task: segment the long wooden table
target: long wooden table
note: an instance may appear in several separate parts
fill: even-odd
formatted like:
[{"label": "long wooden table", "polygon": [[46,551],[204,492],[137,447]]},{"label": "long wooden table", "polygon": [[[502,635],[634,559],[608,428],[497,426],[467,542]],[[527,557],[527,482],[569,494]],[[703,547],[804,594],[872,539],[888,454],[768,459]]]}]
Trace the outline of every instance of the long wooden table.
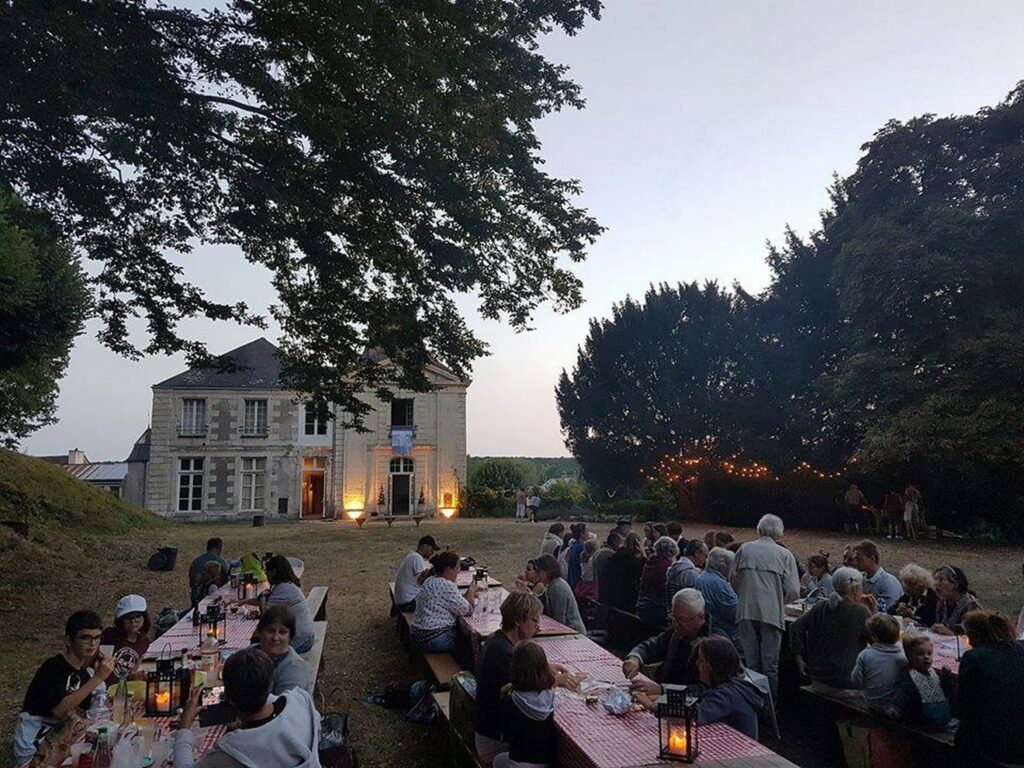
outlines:
[{"label": "long wooden table", "polygon": [[[474,667],[478,666],[484,640],[500,628],[501,622],[500,611],[496,608],[486,613],[475,613],[470,616],[460,617],[458,623],[461,631],[469,637],[473,655]],[[577,635],[576,631],[546,615],[541,615],[539,623],[538,637],[550,636]],[[494,600],[494,606],[500,606],[509,593],[503,588],[498,588],[499,598]]]},{"label": "long wooden table", "polygon": [[[610,715],[600,703],[588,705],[579,694],[559,689],[554,719],[561,735],[557,764],[566,768],[637,768],[644,766],[675,764],[657,759],[658,743],[657,719],[649,712],[631,712],[621,716]],[[701,727],[699,734],[701,753],[696,764],[713,768],[797,768],[794,764],[729,726],[720,723]],[[628,683],[622,672],[622,661],[583,635],[534,638],[544,648],[549,660],[586,673],[603,683],[625,687]]]}]

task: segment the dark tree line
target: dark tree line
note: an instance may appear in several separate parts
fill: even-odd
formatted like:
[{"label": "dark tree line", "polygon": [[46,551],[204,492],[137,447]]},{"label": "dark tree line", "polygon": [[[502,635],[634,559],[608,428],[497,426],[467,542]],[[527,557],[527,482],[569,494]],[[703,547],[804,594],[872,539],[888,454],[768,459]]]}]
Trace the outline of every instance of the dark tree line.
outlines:
[{"label": "dark tree line", "polygon": [[913,476],[924,487],[932,509],[952,526],[982,517],[1012,534],[1024,531],[1024,83],[1002,103],[973,115],[888,122],[868,143],[853,175],[836,180],[819,228],[804,240],[788,230],[781,246],[769,248],[770,286],[758,296],[709,284],[652,287],[642,303],[627,298],[608,319],[594,320],[572,373],[563,372],[556,391],[565,439],[592,483],[637,485],[640,471],[670,454],[741,455],[767,463],[781,475],[803,461],[875,480],[883,490]]}]

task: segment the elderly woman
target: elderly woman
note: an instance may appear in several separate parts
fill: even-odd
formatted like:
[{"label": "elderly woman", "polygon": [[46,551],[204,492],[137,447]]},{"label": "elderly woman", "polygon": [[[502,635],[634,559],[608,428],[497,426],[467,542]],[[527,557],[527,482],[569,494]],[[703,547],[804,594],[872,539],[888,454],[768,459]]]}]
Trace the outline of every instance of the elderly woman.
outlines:
[{"label": "elderly woman", "polygon": [[909,563],[899,571],[899,579],[903,587],[904,593],[895,604],[888,608],[888,613],[910,619],[925,627],[932,627],[936,622],[936,613],[939,598],[932,587],[933,583],[932,574],[915,563]]},{"label": "elderly woman", "polygon": [[[430,562],[434,575],[427,579],[417,596],[415,614],[410,627],[410,644],[413,650],[426,653],[454,652],[458,635],[457,628],[458,617],[471,615],[477,592],[476,582],[470,584],[464,598],[456,584],[460,568],[458,555],[452,551],[434,555]],[[552,560],[551,556],[543,556]]]},{"label": "elderly woman", "polygon": [[312,695],[312,690],[308,666],[291,645],[291,641],[296,632],[296,619],[294,611],[288,605],[276,605],[268,608],[260,617],[255,634],[257,645],[274,662],[273,686],[271,692],[275,695],[280,695],[293,688],[301,688]]},{"label": "elderly woman", "polygon": [[981,609],[981,605],[969,591],[967,575],[957,566],[942,566],[933,572],[934,588],[938,598],[935,616],[935,624],[931,627],[934,633],[944,635],[954,635],[968,612]]},{"label": "elderly woman", "polygon": [[667,536],[663,536],[655,541],[652,556],[646,560],[641,577],[636,606],[637,613],[641,620],[652,626],[662,627],[666,625],[669,601],[666,595],[666,573],[675,561],[679,551],[676,541]]},{"label": "elderly woman", "polygon": [[533,568],[538,583],[543,588],[540,594],[540,598],[544,606],[544,614],[582,634],[586,632],[572,589],[562,576],[559,564],[552,556],[544,555],[533,561]]},{"label": "elderly woman", "polygon": [[696,578],[695,587],[704,596],[706,613],[712,618],[712,632],[727,638],[739,649],[740,639],[736,616],[738,597],[728,579],[735,557],[735,553],[720,547],[716,547],[708,554],[705,570]]},{"label": "elderly woman", "polygon": [[814,687],[823,692],[852,689],[851,674],[859,654],[867,643],[866,622],[872,612],[860,602],[864,577],[859,570],[845,566],[837,569],[833,575],[834,594],[827,600],[815,604],[812,609],[799,617],[790,627],[790,645],[798,668],[803,676],[810,678]]},{"label": "elderly woman", "polygon": [[954,743],[965,757],[969,756],[970,764],[1005,763],[1018,764],[1024,762],[1024,681],[1024,645],[1016,639],[1013,626],[1004,615],[978,609],[967,613],[962,622],[972,648],[964,654],[959,667],[957,716],[961,719]]},{"label": "elderly woman", "polygon": [[797,564],[792,552],[778,544],[784,536],[784,523],[778,516],[767,514],[760,519],[757,526],[758,539],[744,543],[739,548],[735,557],[733,583],[739,598],[737,617],[745,661],[748,667],[762,673],[768,678],[773,697],[777,699],[779,654],[785,625],[784,616],[784,604],[798,598],[800,589]]}]

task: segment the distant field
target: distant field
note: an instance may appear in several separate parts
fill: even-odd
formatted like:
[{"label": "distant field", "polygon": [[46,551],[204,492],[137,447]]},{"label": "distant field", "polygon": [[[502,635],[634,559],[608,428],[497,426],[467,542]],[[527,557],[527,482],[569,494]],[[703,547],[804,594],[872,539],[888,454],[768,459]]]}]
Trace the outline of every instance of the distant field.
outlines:
[{"label": "distant field", "polygon": [[[40,660],[60,649],[63,620],[73,609],[92,608],[109,620],[117,597],[132,590],[145,595],[155,610],[167,605],[188,607],[184,570],[209,536],[222,535],[229,557],[248,551],[278,551],[306,561],[305,586],[329,585],[328,613],[330,623],[319,690],[325,695],[328,708],[352,711],[354,740],[363,766],[437,766],[441,734],[429,728],[406,724],[399,714],[366,705],[361,700],[385,681],[413,678],[424,673],[399,645],[388,612],[387,584],[403,555],[426,533],[489,566],[497,577],[509,583],[528,557],[535,555],[545,526],[514,523],[510,520],[469,519],[446,522],[425,522],[419,529],[404,521],[389,529],[375,522],[359,530],[349,523],[321,522],[276,524],[256,529],[239,525],[174,525],[127,534],[96,536],[72,532],[47,532],[27,541],[0,527],[0,614],[0,699],[8,703],[1,715],[0,731],[9,735],[30,677]],[[911,559],[929,567],[951,562],[964,568],[984,604],[1018,615],[1024,597],[1021,569],[1024,548],[977,546],[954,542],[907,543],[879,541],[885,566],[894,571]],[[801,560],[822,547],[837,555],[852,538],[828,533],[791,531],[786,541]],[[151,574],[144,567],[149,553],[163,544],[180,548],[176,572]],[[690,523],[687,535],[702,535],[707,526]],[[738,539],[754,538],[754,531],[730,529]],[[10,766],[9,749],[0,750],[0,766]]]}]

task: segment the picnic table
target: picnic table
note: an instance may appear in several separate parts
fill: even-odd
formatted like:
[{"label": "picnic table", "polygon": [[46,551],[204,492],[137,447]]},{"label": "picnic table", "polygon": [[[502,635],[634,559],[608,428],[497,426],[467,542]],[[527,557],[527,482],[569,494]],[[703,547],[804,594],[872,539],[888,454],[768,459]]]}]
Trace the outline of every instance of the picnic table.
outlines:
[{"label": "picnic table", "polygon": [[[635,768],[673,763],[657,759],[658,727],[654,714],[640,711],[618,716],[607,713],[601,704],[587,704],[580,695],[558,688],[555,721],[560,733],[558,764],[567,768]],[[720,723],[700,728],[700,755],[696,764],[710,768],[797,768],[793,764],[752,739],[726,725]],[[568,636],[534,638],[545,650],[549,661],[563,664],[571,669],[587,672],[594,680],[625,688],[628,682],[622,672],[622,660],[582,635]]]},{"label": "picnic table", "polygon": [[[460,629],[469,637],[475,666],[479,663],[483,641],[500,628],[501,622],[500,611],[496,610],[485,613],[477,613],[459,618]],[[577,631],[545,615],[541,615],[537,637],[567,635],[575,635]],[[498,588],[500,599],[494,601],[496,605],[500,604],[509,593],[503,588]]]},{"label": "picnic table", "polygon": [[[472,583],[475,573],[475,568],[471,568],[467,570],[460,570],[456,579],[456,585],[461,589],[465,589]],[[488,572],[487,581],[488,587],[501,587],[503,583],[493,578]]]},{"label": "picnic table", "polygon": [[[181,620],[151,644],[144,657],[148,659],[160,657],[161,653],[167,651],[173,656],[179,654],[182,649],[188,649],[190,653],[197,651],[204,638],[199,627],[193,625],[190,611]],[[252,644],[252,636],[258,624],[258,619],[245,618],[241,610],[233,616],[228,611],[225,627],[225,642],[220,646],[222,651],[237,651]]]}]

